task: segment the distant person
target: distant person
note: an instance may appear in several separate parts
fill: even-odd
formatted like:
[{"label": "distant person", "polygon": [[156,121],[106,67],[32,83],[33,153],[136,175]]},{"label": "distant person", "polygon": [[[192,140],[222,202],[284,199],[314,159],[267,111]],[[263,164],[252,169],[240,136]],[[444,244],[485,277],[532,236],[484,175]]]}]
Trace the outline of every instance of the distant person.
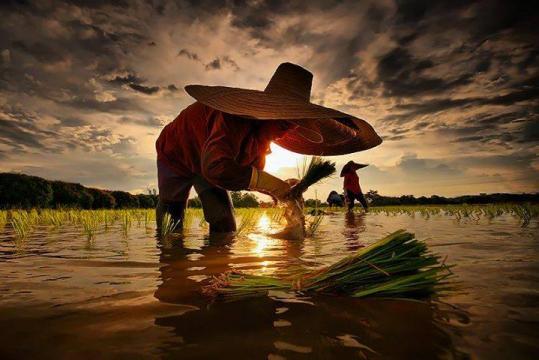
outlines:
[{"label": "distant person", "polygon": [[334,206],[341,207],[344,205],[344,200],[342,195],[341,195],[334,190],[330,192],[327,199],[327,202],[330,208]]},{"label": "distant person", "polygon": [[354,200],[358,200],[361,204],[366,212],[368,212],[368,204],[362,192],[360,187],[358,175],[356,173],[357,170],[368,166],[367,164],[358,164],[353,161],[349,161],[343,168],[340,175],[342,177],[344,177],[344,182],[343,187],[345,194],[348,206],[348,211],[352,212],[354,205]]}]

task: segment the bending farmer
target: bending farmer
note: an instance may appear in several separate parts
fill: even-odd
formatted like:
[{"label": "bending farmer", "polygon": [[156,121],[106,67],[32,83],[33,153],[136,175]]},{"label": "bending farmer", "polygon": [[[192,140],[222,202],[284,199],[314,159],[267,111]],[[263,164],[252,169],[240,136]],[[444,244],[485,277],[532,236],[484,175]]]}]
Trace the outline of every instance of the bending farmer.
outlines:
[{"label": "bending farmer", "polygon": [[189,85],[184,89],[198,101],[182,111],[174,121],[165,126],[156,143],[159,196],[157,211],[157,221],[160,225],[164,214],[169,212],[174,222],[182,222],[190,189],[194,187],[201,201],[205,219],[210,225],[210,232],[231,232],[236,230],[233,208],[227,191],[252,190],[267,194],[279,201],[285,200],[291,188],[288,183],[264,171],[265,159],[272,141],[291,151],[303,154],[322,155],[339,155],[368,149],[378,145],[382,141],[370,125],[365,121],[335,110],[310,103],[312,74],[298,65],[284,63],[279,66],[264,91],[217,86]]}]

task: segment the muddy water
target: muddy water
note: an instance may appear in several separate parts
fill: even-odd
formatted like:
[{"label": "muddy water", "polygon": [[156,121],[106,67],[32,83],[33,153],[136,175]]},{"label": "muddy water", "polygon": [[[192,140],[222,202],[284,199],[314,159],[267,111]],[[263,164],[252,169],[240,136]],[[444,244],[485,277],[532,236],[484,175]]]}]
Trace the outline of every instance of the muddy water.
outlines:
[{"label": "muddy water", "polygon": [[[236,238],[210,238],[194,224],[186,238],[157,242],[152,231],[134,226],[126,239],[119,229],[100,233],[90,242],[75,227],[58,230],[40,229],[24,241],[15,241],[9,226],[0,232],[0,358],[55,358],[76,359],[114,358],[331,359],[336,358],[399,359],[534,359],[539,355],[539,294],[537,287],[539,276],[537,220],[524,229],[511,217],[457,223],[451,218],[440,216],[426,220],[419,217],[356,214],[352,217],[338,213],[326,216],[316,235],[301,242],[280,240],[264,235],[272,229],[269,219],[263,216],[256,231]],[[314,268],[331,263],[400,227],[415,232],[418,238],[427,240],[433,250],[447,257],[447,262],[455,265],[455,291],[431,303],[401,300],[366,300],[334,297],[288,298],[282,295],[233,303],[211,303],[199,294],[199,286],[208,276],[233,268],[260,274],[284,275],[300,268]]]}]

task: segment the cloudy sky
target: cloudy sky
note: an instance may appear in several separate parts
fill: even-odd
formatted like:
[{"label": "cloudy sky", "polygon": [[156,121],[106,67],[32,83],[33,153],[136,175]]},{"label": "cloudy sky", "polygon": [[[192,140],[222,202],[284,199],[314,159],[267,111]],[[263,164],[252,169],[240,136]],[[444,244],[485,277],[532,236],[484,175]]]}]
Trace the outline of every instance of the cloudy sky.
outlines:
[{"label": "cloudy sky", "polygon": [[[2,2],[0,29],[0,171],[14,171],[101,187],[139,192],[156,185],[154,142],[162,127],[193,101],[182,89],[187,84],[228,85],[262,90],[278,64],[287,61],[302,65],[314,73],[312,101],[367,119],[384,139],[384,143],[373,150],[333,158],[340,166],[350,159],[372,164],[360,173],[363,190],[376,189],[382,194],[453,195],[486,192],[527,192],[539,190],[539,36],[537,12],[520,1],[313,1],[83,1],[41,1]],[[284,177],[295,173],[296,169],[276,155],[270,170]],[[340,178],[334,178],[319,188],[322,197],[329,188],[341,189]]]}]

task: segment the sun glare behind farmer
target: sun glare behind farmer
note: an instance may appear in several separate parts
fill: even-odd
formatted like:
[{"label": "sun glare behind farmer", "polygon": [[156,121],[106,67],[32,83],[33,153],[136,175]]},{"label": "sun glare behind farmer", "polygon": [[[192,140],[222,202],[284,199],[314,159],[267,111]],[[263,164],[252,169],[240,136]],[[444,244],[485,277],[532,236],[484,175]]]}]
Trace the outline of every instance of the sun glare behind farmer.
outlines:
[{"label": "sun glare behind farmer", "polygon": [[271,153],[266,156],[266,164],[265,169],[269,172],[276,173],[283,169],[291,169],[295,172],[297,168],[297,165],[303,163],[304,156],[300,154],[292,152],[283,148],[276,144],[272,143],[270,146]]}]

